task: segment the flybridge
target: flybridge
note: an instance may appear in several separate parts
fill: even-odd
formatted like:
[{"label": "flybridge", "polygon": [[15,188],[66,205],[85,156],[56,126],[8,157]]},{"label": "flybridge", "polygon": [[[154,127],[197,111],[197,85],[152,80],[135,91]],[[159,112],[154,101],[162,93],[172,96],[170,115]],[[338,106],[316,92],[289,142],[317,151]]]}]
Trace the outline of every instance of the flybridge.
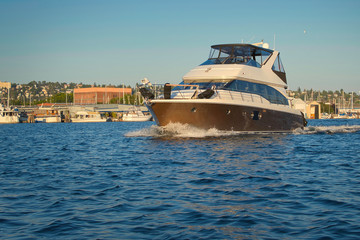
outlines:
[{"label": "flybridge", "polygon": [[211,46],[211,50],[210,52],[209,59],[201,65],[222,64],[243,64],[252,66],[256,67],[260,67],[265,63],[268,58],[274,51],[269,49],[264,48],[250,44],[222,44],[216,45]]},{"label": "flybridge", "polygon": [[[279,78],[281,78],[284,83],[287,83],[285,71],[281,61],[279,52],[267,48],[259,47],[260,44],[222,44],[211,46],[210,54],[208,60],[199,66],[208,65],[235,64],[251,66],[252,67],[261,68],[267,64]],[[266,44],[260,43],[264,46],[269,46]],[[272,58],[272,62],[268,60]]]}]

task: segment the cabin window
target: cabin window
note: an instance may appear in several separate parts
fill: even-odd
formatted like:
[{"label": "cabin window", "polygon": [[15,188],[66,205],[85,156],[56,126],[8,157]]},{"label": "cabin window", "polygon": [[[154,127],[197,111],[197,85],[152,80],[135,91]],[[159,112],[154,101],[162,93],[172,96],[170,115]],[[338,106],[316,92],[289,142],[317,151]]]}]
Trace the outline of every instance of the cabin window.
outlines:
[{"label": "cabin window", "polygon": [[268,100],[270,102],[275,104],[288,105],[288,99],[275,89],[269,86],[263,84],[253,83],[245,81],[238,80],[234,80],[225,86],[224,89],[229,89],[234,91],[238,91],[247,93],[256,94],[261,96]]}]

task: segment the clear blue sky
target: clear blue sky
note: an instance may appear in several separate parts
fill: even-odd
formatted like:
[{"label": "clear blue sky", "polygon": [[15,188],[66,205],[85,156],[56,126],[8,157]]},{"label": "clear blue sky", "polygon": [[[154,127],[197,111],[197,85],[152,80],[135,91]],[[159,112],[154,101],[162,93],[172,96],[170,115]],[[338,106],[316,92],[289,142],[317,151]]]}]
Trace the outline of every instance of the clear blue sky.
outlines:
[{"label": "clear blue sky", "polygon": [[263,39],[273,48],[276,33],[276,49],[280,51],[287,75],[290,89],[304,88],[318,90],[331,90],[360,91],[360,80],[358,56],[360,56],[360,0],[322,1],[318,0],[287,1],[247,1],[180,0],[176,1],[136,0],[122,1],[94,0],[0,0],[0,81],[7,81],[15,83],[27,83],[33,80],[40,81],[109,84],[128,84],[133,86],[146,76],[152,83],[178,83],[186,72],[206,60],[211,45],[223,43],[258,42]]}]

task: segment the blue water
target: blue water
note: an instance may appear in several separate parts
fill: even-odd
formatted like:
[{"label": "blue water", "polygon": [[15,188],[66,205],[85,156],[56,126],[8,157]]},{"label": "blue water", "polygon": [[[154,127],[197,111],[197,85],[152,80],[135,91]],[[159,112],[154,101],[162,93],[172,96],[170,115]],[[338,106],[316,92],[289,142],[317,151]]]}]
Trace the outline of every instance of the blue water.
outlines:
[{"label": "blue water", "polygon": [[152,122],[138,123],[117,122],[113,123],[77,123],[0,125],[0,239],[360,239],[360,120],[313,120],[305,130],[289,134],[242,134],[230,132],[220,132],[214,129],[204,131],[174,124],[165,129],[157,127]]}]

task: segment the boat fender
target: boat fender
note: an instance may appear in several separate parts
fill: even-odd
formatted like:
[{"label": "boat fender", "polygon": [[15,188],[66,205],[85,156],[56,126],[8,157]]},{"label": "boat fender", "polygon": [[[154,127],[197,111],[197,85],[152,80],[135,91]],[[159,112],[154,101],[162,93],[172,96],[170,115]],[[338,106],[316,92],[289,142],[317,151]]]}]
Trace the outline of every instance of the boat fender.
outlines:
[{"label": "boat fender", "polygon": [[199,100],[200,99],[205,99],[203,98],[207,99],[211,98],[215,92],[211,89],[208,89],[198,95]]},{"label": "boat fender", "polygon": [[170,99],[171,97],[171,86],[167,84],[169,84],[170,83],[166,83],[164,86],[164,98],[166,99]]},{"label": "boat fender", "polygon": [[140,92],[142,96],[146,99],[154,99],[154,95],[149,89],[145,88],[140,88]]}]

